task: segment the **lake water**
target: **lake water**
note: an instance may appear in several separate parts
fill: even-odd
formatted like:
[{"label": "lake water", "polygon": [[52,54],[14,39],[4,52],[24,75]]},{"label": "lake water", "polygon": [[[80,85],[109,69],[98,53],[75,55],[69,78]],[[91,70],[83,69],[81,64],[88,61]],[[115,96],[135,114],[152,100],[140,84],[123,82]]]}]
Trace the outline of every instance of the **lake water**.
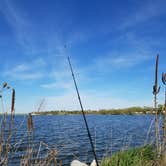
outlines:
[{"label": "lake water", "polygon": [[[87,163],[90,163],[94,158],[91,149],[85,126],[82,115],[58,115],[52,116],[46,115],[48,116],[33,116],[34,125],[35,129],[32,137],[30,138],[33,140],[32,144],[38,149],[40,142],[44,142],[51,148],[55,147],[58,151],[58,160],[62,160],[62,165],[67,166],[74,159],[78,159]],[[154,115],[86,115],[92,137],[94,142],[97,155],[100,160],[105,156],[111,155],[113,153],[117,151],[131,147],[135,147],[140,146],[144,144],[147,139],[148,144],[154,141],[154,125],[152,125],[152,130],[150,130],[148,138],[147,135],[148,131],[154,118]],[[28,136],[26,131],[27,121],[27,116],[15,116],[15,123],[16,133],[12,141],[13,145],[15,145],[15,153],[10,155],[9,165],[19,165],[20,161],[18,160],[25,151],[27,147]],[[45,154],[46,149],[43,147],[41,150],[41,156]]]}]

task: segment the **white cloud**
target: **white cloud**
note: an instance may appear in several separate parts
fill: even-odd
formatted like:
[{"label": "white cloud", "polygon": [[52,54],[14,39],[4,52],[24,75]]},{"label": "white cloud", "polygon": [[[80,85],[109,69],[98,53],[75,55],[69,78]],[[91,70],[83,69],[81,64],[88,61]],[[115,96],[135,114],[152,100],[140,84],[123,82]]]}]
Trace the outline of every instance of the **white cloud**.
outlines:
[{"label": "white cloud", "polygon": [[16,68],[13,68],[12,72],[23,72],[27,70],[29,70],[29,66],[25,64],[20,64],[16,66],[14,67]]},{"label": "white cloud", "polygon": [[19,80],[34,80],[39,79],[43,77],[43,74],[39,72],[32,73],[28,72],[30,73],[23,73],[17,74],[15,73],[14,75],[14,73],[10,75],[11,74],[9,74],[12,79]]},{"label": "white cloud", "polygon": [[51,32],[51,28],[47,26],[45,27],[40,25],[40,24],[29,17],[28,10],[21,10],[23,9],[16,5],[18,4],[10,0],[1,0],[0,11],[4,17],[6,21],[10,27],[15,37],[15,41],[16,45],[19,45],[21,51],[21,48],[25,54],[29,55],[34,56],[41,54],[49,54],[53,53],[54,54],[59,49],[59,45],[61,45],[61,38],[59,34],[55,30]]},{"label": "white cloud", "polygon": [[[94,60],[94,66],[99,69],[106,70],[124,68],[130,68],[143,63],[147,61],[152,59],[155,55],[153,49],[153,47],[155,47],[157,43],[154,40],[154,42],[148,38],[143,38],[139,37],[135,34],[131,32],[130,33],[128,32],[116,38],[115,41],[111,41],[115,47],[110,51],[109,51],[103,55],[97,56],[99,57]],[[119,50],[118,48],[119,46]]]},{"label": "white cloud", "polygon": [[156,1],[145,1],[144,3],[144,0],[142,6],[140,2],[140,8],[137,10],[136,10],[127,17],[126,17],[124,22],[119,26],[121,28],[119,29],[124,29],[129,27],[134,26],[138,24],[140,24],[150,20],[161,15],[166,12],[165,9],[166,2],[164,0],[160,0]]},{"label": "white cloud", "polygon": [[5,69],[3,73],[4,73],[3,75],[4,77],[8,77],[12,79],[19,80],[34,80],[39,79],[43,77],[44,77],[44,73],[41,71],[45,70],[42,68],[46,65],[43,59],[39,58],[34,60],[32,61],[34,62],[29,62],[29,63],[27,62],[19,64],[16,65],[11,68]]},{"label": "white cloud", "polygon": [[71,82],[65,82],[67,83],[63,82],[58,82],[60,81],[54,83],[42,84],[41,86],[42,88],[51,89],[61,89],[62,88],[63,89],[70,90],[73,86]]},{"label": "white cloud", "polygon": [[109,60],[112,62],[110,62],[113,66],[120,67],[120,68],[123,67],[131,67],[143,62],[149,59],[149,56],[147,55],[140,55],[142,54],[138,55],[134,54],[132,55],[128,55],[118,56],[111,59],[113,60]]},{"label": "white cloud", "polygon": [[147,53],[147,54],[142,52],[142,55],[140,52],[140,54],[135,52],[131,52],[125,53],[121,52],[117,53],[115,52],[111,52],[113,53],[109,53],[109,55],[105,56],[101,56],[96,59],[95,59],[93,67],[93,69],[95,65],[96,70],[105,72],[106,71],[111,71],[117,69],[130,68],[140,64],[151,59],[154,56],[150,56],[152,55]]},{"label": "white cloud", "polygon": [[46,82],[41,85],[40,86],[40,87],[48,89],[62,89],[71,90],[69,89],[73,88],[73,83],[70,71],[67,71],[67,68],[66,71],[64,67],[64,69],[58,68],[56,69],[55,70],[55,71],[49,74],[49,75],[52,80],[52,82]]},{"label": "white cloud", "polygon": [[23,13],[21,13],[12,2],[13,1],[6,0],[2,0],[0,10],[2,14],[3,14],[11,28],[13,32],[16,37],[17,40],[16,41],[25,49],[29,48],[30,44],[29,40],[31,35],[30,34],[30,29],[31,25],[27,18],[26,19],[25,14],[23,18]]},{"label": "white cloud", "polygon": [[[106,94],[103,93],[105,92],[99,93],[94,93],[84,92],[86,91],[82,92],[84,93],[80,92],[83,105],[84,109],[89,109],[94,110],[102,109],[119,108],[123,108],[133,106],[151,106],[151,101],[137,101],[139,100],[133,101],[135,100],[129,101],[130,100],[115,97],[115,96],[113,97],[106,92]],[[49,96],[45,98],[46,100],[47,105],[46,106],[46,110],[80,110],[80,106],[77,97],[76,92],[73,90],[63,95],[57,96]]]}]

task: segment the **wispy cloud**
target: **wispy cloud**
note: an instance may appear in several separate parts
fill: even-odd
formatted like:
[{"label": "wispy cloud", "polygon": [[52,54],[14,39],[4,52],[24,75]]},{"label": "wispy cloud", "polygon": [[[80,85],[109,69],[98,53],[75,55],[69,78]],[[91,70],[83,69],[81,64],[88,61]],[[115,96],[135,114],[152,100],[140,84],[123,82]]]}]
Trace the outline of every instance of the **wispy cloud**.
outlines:
[{"label": "wispy cloud", "polygon": [[130,68],[143,63],[147,61],[152,59],[154,55],[153,54],[153,49],[151,48],[152,44],[154,47],[154,44],[143,39],[141,39],[133,34],[132,33],[129,33],[125,34],[116,39],[115,43],[112,44],[115,45],[115,48],[114,48],[103,55],[97,56],[99,57],[94,60],[94,65],[92,66],[96,66],[96,68],[103,70],[107,70],[111,68],[112,70],[115,69]]},{"label": "wispy cloud", "polygon": [[104,60],[108,63],[104,63],[110,65],[117,68],[122,68],[126,67],[124,68],[128,67],[126,68],[132,67],[145,61],[149,59],[150,58],[149,55],[142,54],[138,54],[132,53],[134,54],[123,55],[125,54],[121,55],[112,57],[108,57]]},{"label": "wispy cloud", "polygon": [[[143,106],[148,105],[150,106],[151,104],[149,100],[141,102],[137,100],[130,100],[122,98],[109,95],[107,94],[109,93],[99,92],[96,93],[92,92],[85,92],[81,93],[80,92],[81,96],[82,102],[85,109],[89,109],[93,110],[94,109],[96,110],[101,109],[120,108],[128,107],[133,106]],[[74,90],[59,96],[48,96],[45,98],[47,103],[46,108],[48,110],[80,110],[80,108],[76,93]],[[64,104],[65,102],[65,106]]]},{"label": "wispy cloud", "polygon": [[31,26],[30,23],[27,18],[23,17],[23,15],[19,13],[18,9],[14,5],[11,1],[7,0],[6,1],[2,0],[2,4],[0,8],[1,13],[3,14],[11,28],[17,40],[16,41],[24,48],[28,48],[29,46],[29,41],[28,41],[31,35],[28,33],[31,28],[29,27]]},{"label": "wispy cloud", "polygon": [[13,81],[13,79],[16,80],[36,80],[44,77],[44,75],[42,73],[38,72],[33,72],[35,73],[31,72],[27,72],[29,73],[23,72],[25,73],[11,73],[13,74],[9,73],[6,73],[7,77],[8,75]]},{"label": "wispy cloud", "polygon": [[148,1],[143,1],[143,4],[142,2],[138,3],[137,1],[137,3],[140,7],[131,14],[127,17],[126,17],[125,21],[121,24],[120,29],[123,29],[133,26],[143,23],[152,19],[154,19],[159,16],[160,16],[166,12],[165,10],[165,6],[166,4],[165,0],[153,1],[152,1],[146,0]]},{"label": "wispy cloud", "polygon": [[42,88],[51,89],[67,89],[68,90],[72,88],[70,87],[73,87],[71,83],[68,83],[56,81],[55,83],[42,84],[41,86]]},{"label": "wispy cloud", "polygon": [[16,66],[12,69],[12,72],[15,72],[13,73],[18,72],[23,72],[29,70],[29,66],[25,64],[20,64]]},{"label": "wispy cloud", "polygon": [[34,80],[42,78],[44,76],[43,69],[41,68],[45,67],[46,64],[43,59],[39,58],[40,59],[36,59],[32,62],[28,63],[27,62],[19,64],[13,66],[13,68],[9,68],[4,70],[3,75],[4,77],[8,77],[15,80]]},{"label": "wispy cloud", "polygon": [[32,19],[29,16],[26,12],[28,11],[24,10],[20,10],[22,9],[17,6],[17,4],[10,0],[2,0],[1,2],[0,11],[3,15],[10,27],[15,37],[16,44],[20,45],[24,53],[31,56],[35,56],[41,54],[50,54],[47,56],[51,56],[49,55],[57,53],[59,45],[61,45],[61,39],[60,35],[56,31],[50,32],[48,26],[46,30],[44,29],[45,27],[38,24]]},{"label": "wispy cloud", "polygon": [[3,14],[9,23],[14,27],[16,28],[14,29],[19,29],[19,27],[28,25],[28,24],[25,18],[21,18],[23,17],[19,14],[18,15],[18,10],[16,10],[14,4],[9,0],[2,0],[1,3],[2,1],[0,9],[1,13],[3,13]]},{"label": "wispy cloud", "polygon": [[54,72],[53,70],[53,72],[49,74],[49,78],[50,77],[52,81],[51,82],[47,82],[41,85],[40,86],[40,87],[48,89],[62,89],[71,90],[72,87],[73,89],[73,83],[71,79],[71,76],[70,71],[69,71],[67,66],[65,65],[64,64],[65,68],[62,68],[63,64],[60,68],[56,68]]}]

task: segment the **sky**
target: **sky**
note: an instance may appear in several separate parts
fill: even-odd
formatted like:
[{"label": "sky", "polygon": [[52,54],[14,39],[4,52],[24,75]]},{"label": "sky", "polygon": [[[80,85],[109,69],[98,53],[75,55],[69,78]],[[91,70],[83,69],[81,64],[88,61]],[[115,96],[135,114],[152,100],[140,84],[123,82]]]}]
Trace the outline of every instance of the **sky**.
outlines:
[{"label": "sky", "polygon": [[[41,110],[80,110],[79,104],[66,56],[70,56],[83,105],[85,109],[97,109],[124,108],[132,106],[153,106],[153,102],[152,87],[154,83],[154,69],[156,54],[159,53],[159,76],[166,70],[165,66],[166,58],[166,49],[165,45],[166,41],[166,1],[164,0],[103,0],[4,0],[0,0],[0,67],[0,83],[6,82],[16,90],[16,113],[26,113],[36,111],[43,100],[45,100]],[[164,86],[159,78],[159,83],[161,86],[161,91],[158,97],[158,102],[163,104]],[[10,92],[3,92],[4,98],[5,108],[9,109],[9,102]],[[63,48],[66,44],[67,48]]]}]

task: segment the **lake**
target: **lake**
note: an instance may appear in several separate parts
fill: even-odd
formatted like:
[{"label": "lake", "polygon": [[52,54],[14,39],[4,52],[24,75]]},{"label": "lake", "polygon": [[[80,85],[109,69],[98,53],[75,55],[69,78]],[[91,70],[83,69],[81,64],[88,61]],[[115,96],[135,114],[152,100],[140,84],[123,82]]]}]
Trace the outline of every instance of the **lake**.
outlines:
[{"label": "lake", "polygon": [[[85,126],[82,115],[61,115],[33,116],[34,126],[35,129],[33,134],[28,137],[26,132],[27,120],[27,116],[15,116],[15,123],[16,133],[12,139],[12,143],[16,150],[12,153],[10,155],[9,165],[20,165],[20,161],[18,159],[24,154],[27,147],[27,141],[30,141],[31,145],[35,147],[37,153],[39,146],[40,142],[47,143],[49,148],[56,148],[58,151],[58,158],[62,163],[62,165],[66,166],[70,164],[73,159],[78,159],[87,163],[90,163],[94,158],[91,149]],[[149,130],[149,128],[154,119],[154,115],[86,115],[92,137],[94,142],[97,155],[100,160],[104,157],[109,155],[120,150],[129,148],[130,147],[137,147],[143,145],[146,141],[150,143],[154,142],[154,125],[152,125],[152,130]],[[44,156],[46,150],[46,146],[41,145],[40,157]]]}]

